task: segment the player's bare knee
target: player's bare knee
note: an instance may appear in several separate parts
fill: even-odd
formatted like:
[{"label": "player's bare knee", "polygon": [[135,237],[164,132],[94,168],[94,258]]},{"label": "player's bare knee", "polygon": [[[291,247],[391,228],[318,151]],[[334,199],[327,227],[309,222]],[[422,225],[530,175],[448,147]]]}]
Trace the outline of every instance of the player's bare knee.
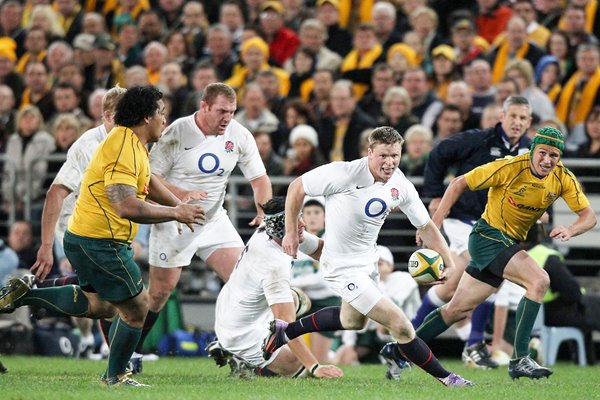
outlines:
[{"label": "player's bare knee", "polygon": [[414,329],[411,324],[394,324],[390,329],[393,336],[399,341],[403,343],[410,341],[415,338],[415,333]]},{"label": "player's bare knee", "polygon": [[172,289],[165,286],[157,286],[151,286],[148,292],[148,307],[151,311],[156,312],[161,311],[171,294]]},{"label": "player's bare knee", "polygon": [[341,315],[340,317],[340,321],[344,329],[349,330],[360,330],[364,328],[366,324],[366,319],[362,318],[356,318],[351,316],[347,316]]}]

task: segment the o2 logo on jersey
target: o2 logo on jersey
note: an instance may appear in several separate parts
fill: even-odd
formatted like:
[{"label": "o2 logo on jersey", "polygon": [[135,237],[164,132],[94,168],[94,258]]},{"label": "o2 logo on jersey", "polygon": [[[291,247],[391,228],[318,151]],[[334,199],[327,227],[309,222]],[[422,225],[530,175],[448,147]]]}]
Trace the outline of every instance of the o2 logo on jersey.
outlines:
[{"label": "o2 logo on jersey", "polygon": [[372,218],[376,218],[382,215],[384,219],[387,215],[387,209],[388,211],[387,205],[385,201],[379,198],[371,198],[367,203],[364,210],[366,215]]},{"label": "o2 logo on jersey", "polygon": [[210,153],[206,153],[201,155],[198,161],[198,166],[200,171],[206,174],[212,174],[217,172],[217,176],[223,176],[224,170],[223,168],[219,168],[220,166],[220,161],[217,155]]}]

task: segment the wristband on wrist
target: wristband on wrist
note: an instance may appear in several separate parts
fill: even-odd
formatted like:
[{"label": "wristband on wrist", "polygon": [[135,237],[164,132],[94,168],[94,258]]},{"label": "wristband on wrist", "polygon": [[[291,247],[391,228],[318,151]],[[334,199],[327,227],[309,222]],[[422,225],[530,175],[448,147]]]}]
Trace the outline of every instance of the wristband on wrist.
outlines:
[{"label": "wristband on wrist", "polygon": [[319,240],[320,240],[317,236],[310,233],[304,230],[303,234],[303,241],[299,245],[298,249],[305,254],[310,255],[314,253],[318,250],[319,244]]},{"label": "wristband on wrist", "polygon": [[313,375],[320,366],[320,364],[318,363],[316,363],[312,365],[309,370],[310,374]]}]

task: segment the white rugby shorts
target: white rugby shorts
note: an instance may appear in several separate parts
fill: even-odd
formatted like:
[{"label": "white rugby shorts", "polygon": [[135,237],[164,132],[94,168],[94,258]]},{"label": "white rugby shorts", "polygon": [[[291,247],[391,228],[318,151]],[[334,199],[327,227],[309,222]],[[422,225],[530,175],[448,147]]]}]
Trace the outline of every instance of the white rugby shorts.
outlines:
[{"label": "white rugby shorts", "polygon": [[206,221],[205,225],[194,225],[194,233],[186,225],[182,224],[182,235],[177,233],[177,224],[173,221],[152,225],[149,240],[149,264],[156,267],[169,268],[189,266],[194,255],[196,255],[205,261],[215,250],[222,248],[244,248],[244,243],[228,217],[225,210],[221,209],[210,219]]},{"label": "white rugby shorts", "polygon": [[369,265],[345,267],[336,269],[327,262],[320,264],[323,268],[324,278],[329,288],[338,296],[362,314],[366,315],[377,303],[384,296],[378,286],[379,276],[377,262]]},{"label": "white rugby shorts", "polygon": [[449,249],[456,254],[459,255],[468,250],[468,241],[473,225],[462,221],[458,219],[446,218],[443,222],[443,229],[450,243]]}]

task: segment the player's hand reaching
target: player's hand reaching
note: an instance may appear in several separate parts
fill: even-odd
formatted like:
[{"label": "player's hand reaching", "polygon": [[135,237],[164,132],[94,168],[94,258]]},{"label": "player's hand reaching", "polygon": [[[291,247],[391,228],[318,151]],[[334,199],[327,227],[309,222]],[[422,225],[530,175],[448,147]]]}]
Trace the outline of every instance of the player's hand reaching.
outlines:
[{"label": "player's hand reaching", "polygon": [[193,224],[203,225],[205,222],[205,213],[204,209],[200,205],[194,204],[185,203],[181,203],[175,207],[176,219],[177,221],[186,224],[189,228],[194,233]]},{"label": "player's hand reaching", "polygon": [[51,270],[54,262],[53,253],[53,244],[47,245],[42,245],[38,251],[37,256],[36,262],[31,266],[30,271],[35,275],[37,279],[44,280],[48,274]]},{"label": "player's hand reaching", "polygon": [[256,227],[258,227],[264,220],[264,215],[257,215],[249,224],[249,226]]},{"label": "player's hand reaching", "polygon": [[564,242],[569,240],[572,236],[572,235],[568,228],[565,227],[561,225],[556,227],[550,232],[549,236],[554,239],[559,240]]},{"label": "player's hand reaching", "polygon": [[338,378],[343,377],[343,371],[339,368],[333,365],[321,365],[316,368],[316,369],[312,375],[318,378]]},{"label": "player's hand reaching", "polygon": [[291,256],[295,259],[297,258],[297,253],[299,242],[299,236],[297,231],[292,233],[286,233],[283,239],[282,244],[283,251],[287,254]]}]

